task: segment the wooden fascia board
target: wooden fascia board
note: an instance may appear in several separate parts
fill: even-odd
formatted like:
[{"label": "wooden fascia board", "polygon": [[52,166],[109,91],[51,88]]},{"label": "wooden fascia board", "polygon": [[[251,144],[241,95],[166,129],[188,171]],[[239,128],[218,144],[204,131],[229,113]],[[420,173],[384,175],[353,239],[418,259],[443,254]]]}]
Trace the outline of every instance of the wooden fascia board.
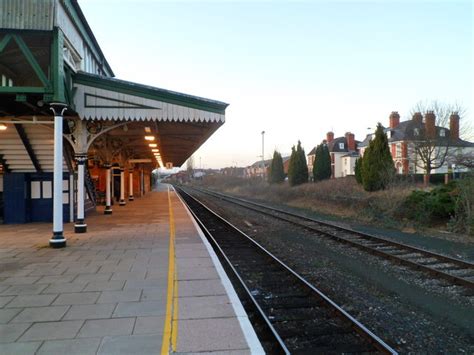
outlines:
[{"label": "wooden fascia board", "polygon": [[169,103],[196,109],[220,114],[224,115],[227,105],[229,104],[215,101],[210,101],[187,95],[177,93],[157,88],[131,83],[124,81],[93,76],[85,73],[77,73],[73,79],[75,83],[126,94]]}]

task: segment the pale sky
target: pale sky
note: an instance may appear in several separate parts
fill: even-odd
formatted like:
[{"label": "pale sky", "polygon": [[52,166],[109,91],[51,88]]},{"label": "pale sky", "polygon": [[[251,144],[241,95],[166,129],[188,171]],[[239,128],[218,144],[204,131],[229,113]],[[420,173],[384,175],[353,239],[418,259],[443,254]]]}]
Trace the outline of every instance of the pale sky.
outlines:
[{"label": "pale sky", "polygon": [[117,78],[222,101],[231,104],[226,111],[226,122],[194,155],[196,164],[201,159],[203,167],[247,166],[261,158],[261,130],[265,131],[265,159],[270,158],[275,148],[285,155],[300,139],[307,153],[325,137],[327,131],[334,130],[336,138],[351,130],[359,141],[380,121],[387,126],[390,111],[398,111],[404,121],[412,108],[420,100],[436,100],[463,105],[467,112],[464,120],[473,120],[473,10],[471,1],[271,1],[222,1],[78,0],[103,51]]}]

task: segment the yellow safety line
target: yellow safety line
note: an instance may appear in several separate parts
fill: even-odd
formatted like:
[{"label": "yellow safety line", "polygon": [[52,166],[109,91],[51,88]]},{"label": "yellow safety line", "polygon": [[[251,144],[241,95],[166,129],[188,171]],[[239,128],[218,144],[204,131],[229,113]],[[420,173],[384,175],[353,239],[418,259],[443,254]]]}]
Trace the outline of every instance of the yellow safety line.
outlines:
[{"label": "yellow safety line", "polygon": [[173,313],[172,334],[172,342],[171,340],[172,347],[172,351],[176,351],[177,346],[178,328],[178,285],[177,268],[175,268],[175,281],[174,294]]},{"label": "yellow safety line", "polygon": [[[172,351],[175,351],[177,338],[177,312],[178,314],[176,273],[175,262],[175,245],[174,241],[175,237],[175,227],[173,211],[171,203],[171,196],[169,186],[168,189],[169,217],[170,240],[169,249],[169,266],[168,275],[167,294],[166,313],[162,343],[161,354],[164,355],[169,354],[170,346],[171,344]],[[176,291],[174,288],[176,284]]]}]

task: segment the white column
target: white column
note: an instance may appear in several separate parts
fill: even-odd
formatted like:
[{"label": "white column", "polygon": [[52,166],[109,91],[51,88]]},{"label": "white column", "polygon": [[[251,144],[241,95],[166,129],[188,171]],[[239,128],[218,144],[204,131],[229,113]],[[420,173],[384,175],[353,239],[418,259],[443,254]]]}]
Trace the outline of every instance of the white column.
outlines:
[{"label": "white column", "polygon": [[61,248],[66,246],[66,239],[63,234],[63,114],[67,107],[65,104],[59,103],[57,104],[51,104],[50,108],[54,114],[54,162],[53,185],[53,236],[49,242],[50,247],[55,248]]},{"label": "white column", "polygon": [[119,205],[121,206],[125,206],[126,204],[124,197],[125,195],[125,177],[124,168],[120,168],[120,198]]},{"label": "white column", "polygon": [[129,169],[129,201],[133,201],[134,200],[133,189],[133,169]]},{"label": "white column", "polygon": [[104,212],[104,214],[112,214],[111,199],[111,165],[107,163],[103,165],[106,169],[106,206]]},{"label": "white column", "polygon": [[74,222],[74,174],[71,173],[69,177],[69,203],[70,209],[69,207],[70,215],[70,220],[69,218],[70,223]]},{"label": "white column", "polygon": [[87,225],[84,220],[84,200],[85,196],[84,187],[85,164],[87,161],[87,155],[76,155],[77,169],[78,173],[77,194],[77,219],[75,225],[75,233],[85,233],[87,230]]}]

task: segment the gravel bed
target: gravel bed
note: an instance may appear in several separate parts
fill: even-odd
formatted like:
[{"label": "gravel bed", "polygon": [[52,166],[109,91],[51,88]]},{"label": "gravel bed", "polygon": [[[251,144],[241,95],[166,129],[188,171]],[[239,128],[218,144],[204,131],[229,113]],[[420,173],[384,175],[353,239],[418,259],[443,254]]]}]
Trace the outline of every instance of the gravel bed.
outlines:
[{"label": "gravel bed", "polygon": [[447,282],[427,278],[424,273],[415,272],[408,268],[393,265],[390,261],[384,260],[324,238],[315,236],[311,232],[240,207],[205,195],[199,195],[208,205],[256,240],[321,290],[395,349],[403,353],[474,353],[474,296],[467,295],[464,287],[450,286]]}]

